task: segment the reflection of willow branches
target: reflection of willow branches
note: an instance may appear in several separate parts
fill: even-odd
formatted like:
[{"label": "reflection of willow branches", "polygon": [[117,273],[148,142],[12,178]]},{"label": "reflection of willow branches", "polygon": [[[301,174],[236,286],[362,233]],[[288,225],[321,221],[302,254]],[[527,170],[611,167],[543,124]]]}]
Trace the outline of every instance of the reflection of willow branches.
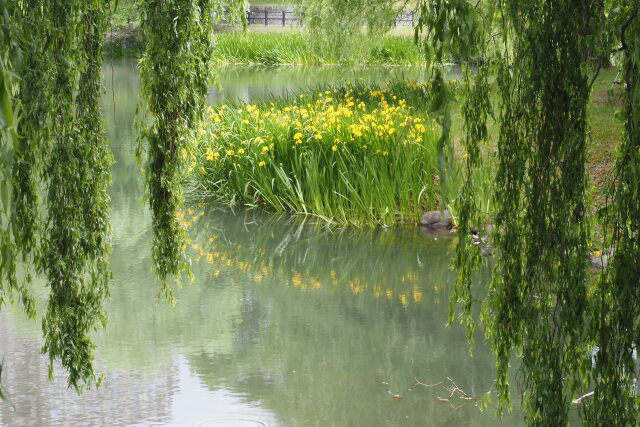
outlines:
[{"label": "reflection of willow branches", "polygon": [[3,366],[3,362],[4,361],[0,362],[0,401],[2,401],[6,400],[5,394],[4,393],[4,389],[2,385],[2,376]]},{"label": "reflection of willow branches", "polygon": [[308,218],[274,215],[259,211],[242,211],[237,214],[217,211],[211,211],[198,218],[199,213],[194,215],[185,223],[192,224],[193,248],[200,250],[194,259],[198,261],[204,259],[211,264],[229,267],[233,264],[248,272],[261,272],[265,274],[274,274],[301,289],[319,288],[324,284],[347,284],[355,295],[367,289],[377,297],[398,298],[403,305],[420,302],[424,285],[431,284],[439,291],[453,278],[448,269],[450,258],[449,249],[452,243],[450,239],[427,239],[417,228],[407,227],[363,229],[330,227]]}]

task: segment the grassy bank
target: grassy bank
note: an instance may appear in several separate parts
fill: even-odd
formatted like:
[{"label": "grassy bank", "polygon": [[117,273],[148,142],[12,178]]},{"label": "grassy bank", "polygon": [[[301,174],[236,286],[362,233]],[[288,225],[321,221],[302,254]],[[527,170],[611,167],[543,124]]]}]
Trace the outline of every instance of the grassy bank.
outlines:
[{"label": "grassy bank", "polygon": [[359,225],[370,224],[391,224],[398,221],[417,222],[424,209],[434,209],[437,205],[437,157],[435,142],[438,135],[435,125],[424,110],[424,86],[400,82],[387,89],[372,89],[348,85],[315,93],[304,93],[295,98],[257,105],[225,106],[210,109],[207,121],[196,131],[191,157],[189,193],[194,197],[225,203],[267,207],[275,211],[310,214],[334,223]]},{"label": "grassy bank", "polygon": [[[222,32],[215,34],[216,46],[213,59],[219,64],[258,64],[269,65],[292,64],[332,64],[341,63],[356,64],[411,65],[424,63],[423,57],[411,38],[397,35],[389,35],[373,40],[363,35],[356,38],[347,60],[336,57],[332,52],[315,49],[310,35],[299,29],[287,29],[276,32]],[[105,54],[109,57],[136,57],[140,55],[144,47],[138,36],[137,26],[128,27],[124,26],[109,33],[105,42]]]},{"label": "grassy bank", "polygon": [[[334,64],[340,62],[345,62],[328,51],[319,51],[315,48],[310,36],[302,31],[291,30],[286,32],[275,33],[239,32],[217,34],[216,39],[215,60],[220,63],[249,64]],[[411,38],[394,35],[389,35],[373,40],[363,35],[354,40],[351,54],[346,62],[353,64],[371,64],[410,65],[423,63],[423,57]]]}]

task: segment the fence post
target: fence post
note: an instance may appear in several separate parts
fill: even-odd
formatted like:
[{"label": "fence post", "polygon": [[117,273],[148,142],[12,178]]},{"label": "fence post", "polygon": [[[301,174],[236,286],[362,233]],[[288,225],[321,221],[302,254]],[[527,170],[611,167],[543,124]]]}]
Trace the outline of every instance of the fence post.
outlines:
[{"label": "fence post", "polygon": [[286,21],[285,14],[286,13],[283,9],[282,14],[282,25],[284,28],[285,24],[285,19]]},{"label": "fence post", "polygon": [[268,13],[266,8],[265,7],[264,16],[265,26],[268,26],[268,17],[267,13]]},{"label": "fence post", "polygon": [[409,12],[411,13],[411,26],[413,29],[414,25],[414,15],[413,11]]}]

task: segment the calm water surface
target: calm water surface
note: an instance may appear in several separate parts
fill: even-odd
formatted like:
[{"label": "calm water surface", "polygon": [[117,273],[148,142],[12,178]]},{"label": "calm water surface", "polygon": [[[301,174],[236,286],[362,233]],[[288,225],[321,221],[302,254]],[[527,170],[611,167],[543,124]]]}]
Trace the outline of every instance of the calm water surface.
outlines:
[{"label": "calm water surface", "polygon": [[[449,377],[470,396],[481,397],[493,386],[494,361],[478,334],[473,358],[469,356],[465,331],[459,326],[445,327],[453,273],[448,268],[455,241],[426,235],[418,228],[359,230],[326,229],[312,221],[273,216],[258,212],[227,212],[196,206],[185,212],[185,220],[191,223],[194,282],[176,290],[177,306],[171,307],[157,297],[159,286],[150,267],[150,216],[142,201],[143,184],[133,152],[135,138],[133,128],[139,81],[132,62],[121,62],[106,69],[107,92],[104,99],[109,134],[117,164],[113,165],[112,218],[114,229],[112,264],[114,274],[107,329],[96,333],[98,370],[107,376],[103,385],[80,396],[67,389],[63,372],[57,368],[54,383],[48,381],[46,359],[39,354],[41,329],[10,306],[0,314],[0,357],[5,357],[2,381],[10,400],[0,403],[0,426],[344,426],[517,425],[522,415],[517,410],[499,422],[491,409],[481,413],[472,402],[454,398],[449,402],[440,400],[450,395],[442,386],[425,387],[415,382],[435,384]],[[384,81],[392,77],[421,78],[418,69],[383,68],[347,70],[332,68],[225,69],[219,74],[223,90],[212,90],[210,101],[238,99],[245,101],[338,80]],[[44,302],[44,286],[37,282],[36,291]]]}]

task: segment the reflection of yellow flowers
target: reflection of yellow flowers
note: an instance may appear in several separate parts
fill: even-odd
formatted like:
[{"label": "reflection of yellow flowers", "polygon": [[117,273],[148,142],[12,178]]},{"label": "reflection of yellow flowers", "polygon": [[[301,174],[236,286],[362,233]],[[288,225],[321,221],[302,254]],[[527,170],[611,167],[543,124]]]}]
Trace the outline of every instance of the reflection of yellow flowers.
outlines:
[{"label": "reflection of yellow flowers", "polygon": [[406,294],[400,294],[399,297],[400,301],[403,306],[407,306],[408,304],[408,299]]},{"label": "reflection of yellow flowers", "polygon": [[291,279],[292,282],[295,287],[301,287],[302,283],[302,278],[300,274],[297,273],[293,275]]},{"label": "reflection of yellow flowers", "polygon": [[382,294],[381,286],[377,285],[373,287],[375,288],[374,289],[373,294],[375,298],[379,298]]},{"label": "reflection of yellow flowers", "polygon": [[416,287],[416,288],[413,289],[413,297],[414,303],[420,303],[423,295],[422,289]]}]

